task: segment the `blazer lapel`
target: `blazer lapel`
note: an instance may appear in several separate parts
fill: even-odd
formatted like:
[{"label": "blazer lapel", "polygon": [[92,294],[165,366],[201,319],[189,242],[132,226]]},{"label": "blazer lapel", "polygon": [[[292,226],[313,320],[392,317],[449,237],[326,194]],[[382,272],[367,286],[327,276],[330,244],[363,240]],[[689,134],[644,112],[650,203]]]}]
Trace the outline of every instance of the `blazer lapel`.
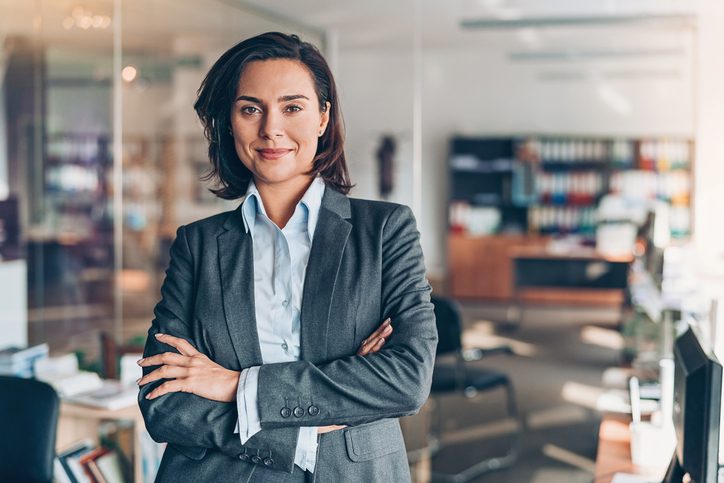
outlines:
[{"label": "blazer lapel", "polygon": [[258,338],[254,300],[254,287],[253,242],[250,234],[245,232],[240,211],[236,210],[230,214],[224,226],[227,230],[217,237],[221,279],[222,297],[226,322],[230,337],[241,368],[245,368],[262,364],[262,356]]},{"label": "blazer lapel", "polygon": [[329,320],[330,306],[339,269],[343,254],[352,226],[345,218],[351,218],[349,198],[326,186],[319,214],[305,276],[301,308],[301,359],[316,363],[326,360],[327,348],[327,335]]}]

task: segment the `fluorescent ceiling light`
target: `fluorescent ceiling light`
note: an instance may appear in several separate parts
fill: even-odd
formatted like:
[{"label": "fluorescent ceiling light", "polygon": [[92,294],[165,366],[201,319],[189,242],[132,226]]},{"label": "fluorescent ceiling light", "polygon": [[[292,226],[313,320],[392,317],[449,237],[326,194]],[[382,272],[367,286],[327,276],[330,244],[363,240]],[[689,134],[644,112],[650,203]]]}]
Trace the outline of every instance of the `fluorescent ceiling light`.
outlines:
[{"label": "fluorescent ceiling light", "polygon": [[511,19],[500,15],[505,9],[497,9],[493,14],[494,18],[472,18],[460,20],[460,26],[464,29],[512,29],[532,27],[542,28],[549,27],[583,26],[600,25],[635,25],[664,26],[676,28],[692,28],[696,26],[696,16],[689,14],[646,14],[624,15],[595,15],[573,16],[520,17],[515,11],[509,10],[515,13]]}]

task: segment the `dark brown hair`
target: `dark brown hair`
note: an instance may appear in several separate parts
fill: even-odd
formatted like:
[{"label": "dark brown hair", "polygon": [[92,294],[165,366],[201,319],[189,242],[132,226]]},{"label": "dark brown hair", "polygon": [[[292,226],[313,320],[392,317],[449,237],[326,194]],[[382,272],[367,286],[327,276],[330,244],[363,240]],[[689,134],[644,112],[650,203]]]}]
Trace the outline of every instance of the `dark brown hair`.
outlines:
[{"label": "dark brown hair", "polygon": [[326,102],[330,103],[329,121],[326,130],[320,138],[310,174],[321,176],[327,185],[346,195],[353,186],[350,181],[344,151],[344,130],[337,92],[332,73],[318,49],[310,43],[301,41],[298,36],[274,32],[269,32],[242,41],[225,52],[210,69],[200,86],[194,107],[204,127],[204,133],[209,145],[208,151],[211,168],[202,179],[215,181],[217,188],[209,190],[223,199],[236,199],[243,196],[253,175],[237,156],[231,132],[230,114],[240,78],[245,67],[249,62],[276,59],[289,59],[301,62],[309,71],[314,82],[320,110],[326,110]]}]

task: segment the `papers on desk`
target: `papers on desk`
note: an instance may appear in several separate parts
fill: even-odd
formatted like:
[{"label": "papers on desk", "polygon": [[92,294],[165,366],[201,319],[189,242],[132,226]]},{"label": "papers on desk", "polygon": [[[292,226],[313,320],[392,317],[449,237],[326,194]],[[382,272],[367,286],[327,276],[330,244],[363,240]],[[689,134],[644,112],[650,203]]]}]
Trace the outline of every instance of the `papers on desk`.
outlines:
[{"label": "papers on desk", "polygon": [[80,404],[111,410],[121,409],[127,407],[137,404],[138,394],[139,390],[137,386],[128,386],[112,380],[102,380],[101,386],[95,389],[77,394],[66,398],[69,401]]},{"label": "papers on desk", "polygon": [[73,354],[67,354],[63,356],[48,358],[35,364],[35,373],[37,378],[53,386],[62,399],[98,408],[113,410],[120,409],[137,404],[138,388],[135,384],[135,380],[125,385],[117,381],[101,379],[95,372],[79,371],[77,357]]}]

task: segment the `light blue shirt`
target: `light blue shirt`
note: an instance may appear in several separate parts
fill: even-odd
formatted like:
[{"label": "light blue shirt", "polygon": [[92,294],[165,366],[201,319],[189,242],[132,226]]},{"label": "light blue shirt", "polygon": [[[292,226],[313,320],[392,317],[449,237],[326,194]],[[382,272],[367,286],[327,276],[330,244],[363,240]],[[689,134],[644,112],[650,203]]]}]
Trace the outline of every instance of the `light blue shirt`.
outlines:
[{"label": "light blue shirt", "polygon": [[[268,218],[262,200],[254,183],[250,182],[241,210],[245,230],[252,236],[254,259],[254,294],[256,323],[263,364],[297,361],[300,356],[300,319],[302,294],[306,269],[325,185],[321,178],[316,177],[296,207],[285,227],[281,229]],[[242,445],[261,429],[257,400],[257,391],[259,366],[242,370],[237,391],[238,429]],[[304,470],[314,471],[317,447],[317,427],[301,427],[295,454],[295,464]]]}]

